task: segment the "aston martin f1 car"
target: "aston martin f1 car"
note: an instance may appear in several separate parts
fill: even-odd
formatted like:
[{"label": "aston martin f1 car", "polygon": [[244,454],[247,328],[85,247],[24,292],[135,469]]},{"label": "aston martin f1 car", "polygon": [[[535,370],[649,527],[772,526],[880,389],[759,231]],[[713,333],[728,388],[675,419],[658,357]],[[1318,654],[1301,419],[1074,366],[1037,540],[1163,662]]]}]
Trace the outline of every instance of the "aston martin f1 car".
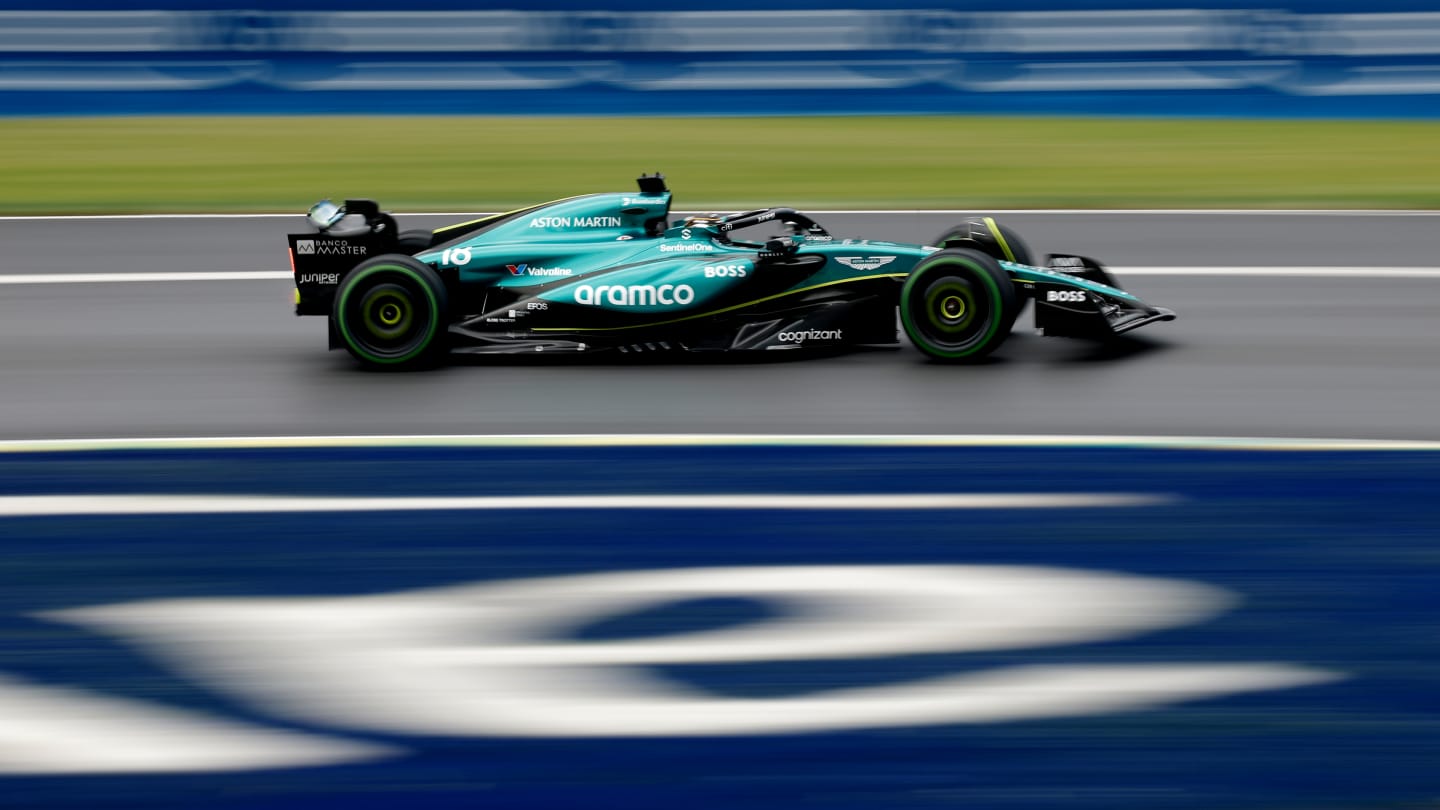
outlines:
[{"label": "aston martin f1 car", "polygon": [[671,219],[671,192],[659,174],[640,177],[638,193],[590,193],[428,231],[404,230],[372,200],[321,201],[308,214],[313,231],[288,236],[298,314],[328,317],[331,348],[343,347],[364,365],[394,369],[431,364],[448,354],[720,352],[786,351],[898,344],[897,320],[916,349],[937,361],[974,362],[1002,345],[1026,300],[1035,302],[1035,326],[1046,335],[1104,339],[1176,315],[1124,291],[1098,262],[1078,255],[1053,255],[1039,267],[1018,234],[989,217],[964,221],[926,245],[834,237],[809,216],[786,207]]}]

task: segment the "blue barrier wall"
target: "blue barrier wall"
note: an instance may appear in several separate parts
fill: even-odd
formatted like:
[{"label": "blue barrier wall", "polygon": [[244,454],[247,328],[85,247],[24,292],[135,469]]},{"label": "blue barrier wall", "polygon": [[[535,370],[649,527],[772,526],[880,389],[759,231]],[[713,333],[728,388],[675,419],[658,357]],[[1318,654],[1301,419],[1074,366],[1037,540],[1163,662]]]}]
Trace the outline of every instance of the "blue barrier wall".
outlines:
[{"label": "blue barrier wall", "polygon": [[1208,2],[1203,7],[1160,0],[1118,0],[1103,6],[1045,2],[898,9],[886,3],[816,0],[775,9],[760,3],[693,5],[663,12],[628,0],[607,0],[603,10],[572,2],[531,3],[524,9],[490,9],[454,2],[430,2],[400,10],[389,2],[249,3],[245,9],[158,2],[40,4],[28,1],[0,3],[0,111],[11,115],[113,113],[550,113],[686,115],[816,113],[1068,113],[1432,118],[1440,114],[1440,12],[1420,2],[1370,3],[1358,14],[1349,3]]}]

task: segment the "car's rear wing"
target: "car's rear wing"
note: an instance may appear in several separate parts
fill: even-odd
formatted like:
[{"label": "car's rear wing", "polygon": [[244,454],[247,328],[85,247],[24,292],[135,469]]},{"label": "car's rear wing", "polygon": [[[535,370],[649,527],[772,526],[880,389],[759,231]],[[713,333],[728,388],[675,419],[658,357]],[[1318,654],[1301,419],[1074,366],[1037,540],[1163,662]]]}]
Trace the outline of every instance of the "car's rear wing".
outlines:
[{"label": "car's rear wing", "polygon": [[[342,207],[325,200],[313,207],[307,217],[316,230],[307,233],[287,235],[291,267],[296,280],[296,315],[329,315],[338,284],[350,270],[369,257],[397,251],[398,231],[395,219],[370,200],[346,200]],[[362,220],[363,224],[350,225],[344,221],[353,216]]]}]

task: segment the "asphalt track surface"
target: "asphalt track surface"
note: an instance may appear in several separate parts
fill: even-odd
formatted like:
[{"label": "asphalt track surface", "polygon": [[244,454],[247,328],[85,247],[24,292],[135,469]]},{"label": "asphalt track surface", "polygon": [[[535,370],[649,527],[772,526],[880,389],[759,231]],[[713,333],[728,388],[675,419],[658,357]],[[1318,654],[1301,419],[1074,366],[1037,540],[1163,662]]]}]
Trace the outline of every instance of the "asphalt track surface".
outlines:
[{"label": "asphalt track surface", "polygon": [[[812,358],[737,362],[470,361],[431,373],[381,374],[360,371],[343,352],[326,352],[323,320],[293,317],[287,280],[0,285],[0,439],[249,435],[655,433],[1049,434],[1440,439],[1439,278],[1291,276],[1123,275],[1124,267],[1432,268],[1440,265],[1435,214],[1022,213],[1002,216],[1037,249],[1087,254],[1121,269],[1120,281],[1144,299],[1179,311],[1179,321],[1147,327],[1130,340],[1108,347],[1030,335],[1028,313],[992,362],[970,368],[929,364],[908,348]],[[302,224],[299,217],[0,220],[0,274],[285,271],[284,234]],[[817,215],[838,236],[925,242],[960,216],[928,213]],[[457,217],[402,217],[402,227],[451,223]]]}]

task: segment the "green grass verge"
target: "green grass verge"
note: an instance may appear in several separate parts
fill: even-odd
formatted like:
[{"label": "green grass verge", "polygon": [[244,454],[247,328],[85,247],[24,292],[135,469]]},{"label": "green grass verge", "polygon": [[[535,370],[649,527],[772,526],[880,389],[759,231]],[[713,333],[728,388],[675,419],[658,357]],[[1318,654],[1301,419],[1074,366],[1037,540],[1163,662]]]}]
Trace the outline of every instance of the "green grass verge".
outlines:
[{"label": "green grass verge", "polygon": [[371,197],[394,210],[492,211],[589,191],[628,190],[639,171],[664,170],[677,192],[677,207],[776,204],[837,207],[1133,207],[1438,208],[1440,198],[1440,122],[1163,120],[941,117],[744,118],[282,117],[0,119],[0,211],[7,213],[302,211],[317,198]]}]

